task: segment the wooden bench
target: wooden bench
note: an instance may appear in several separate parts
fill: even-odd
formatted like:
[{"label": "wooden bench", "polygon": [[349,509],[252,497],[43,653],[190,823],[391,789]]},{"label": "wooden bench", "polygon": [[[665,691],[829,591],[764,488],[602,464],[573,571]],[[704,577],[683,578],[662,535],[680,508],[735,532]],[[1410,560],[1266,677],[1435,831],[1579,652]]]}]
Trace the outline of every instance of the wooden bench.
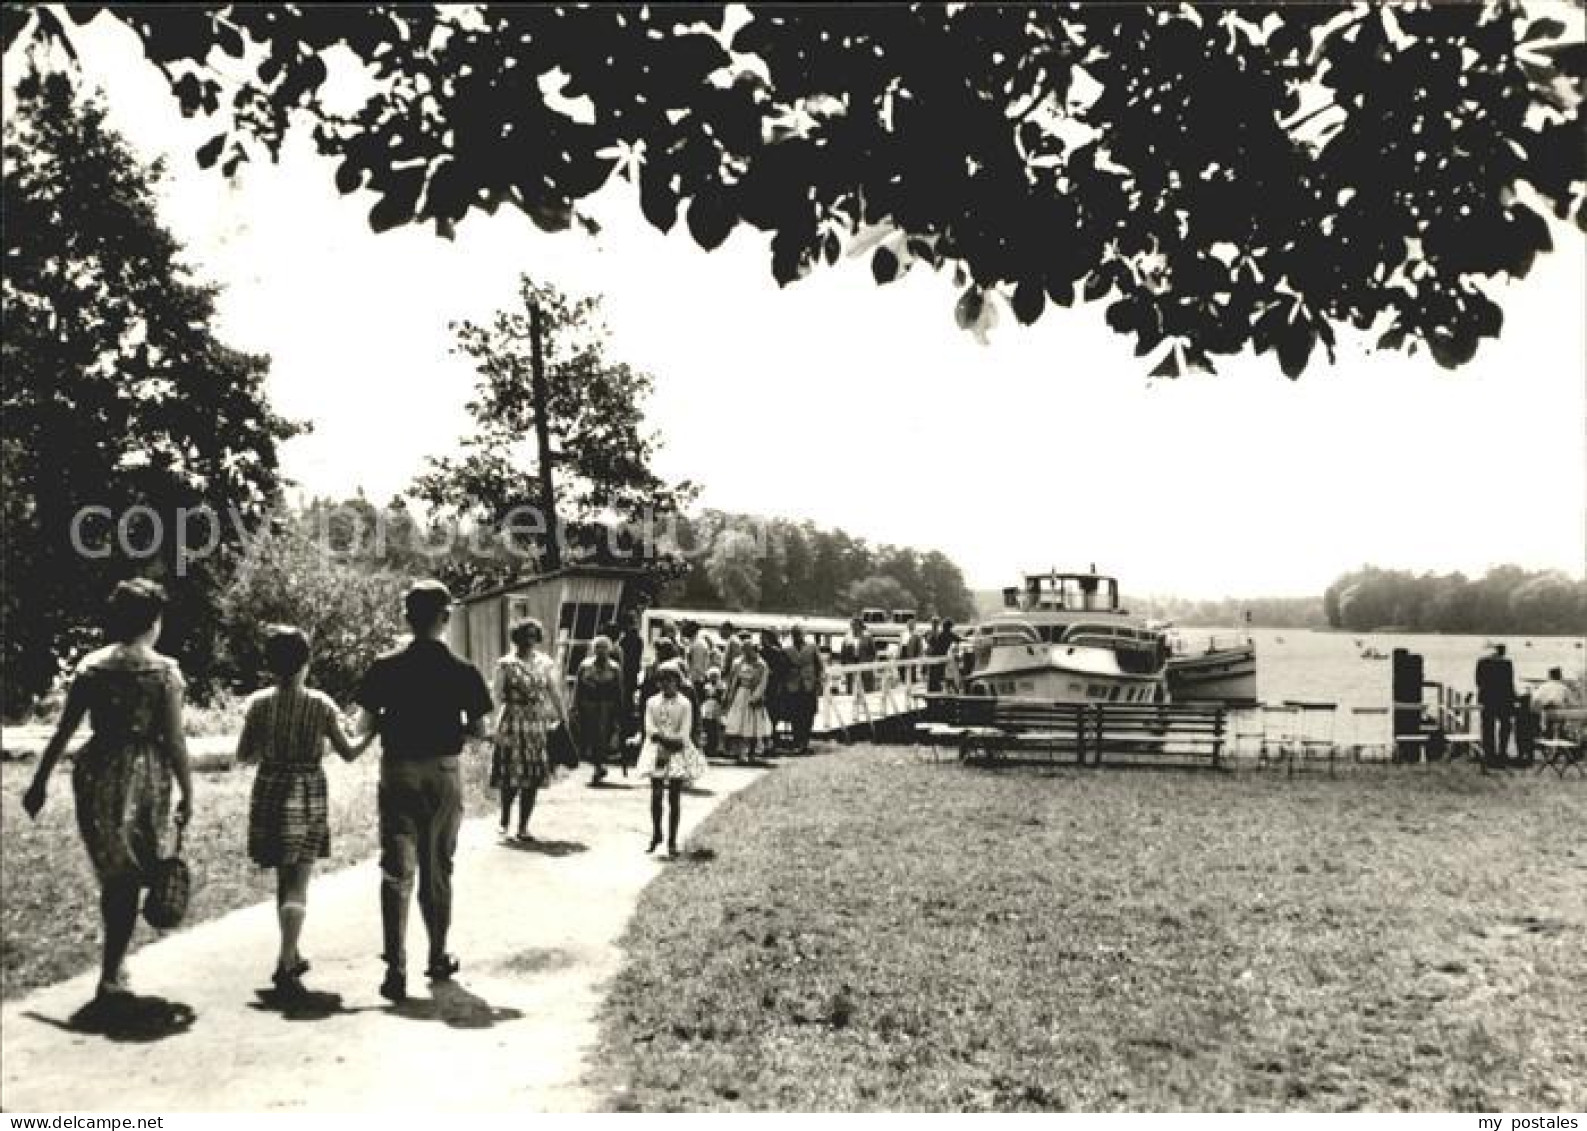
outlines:
[{"label": "wooden bench", "polygon": [[1226,739],[1227,711],[1218,704],[1072,704],[1030,699],[929,695],[924,718],[916,733],[935,749],[956,746],[961,761],[1007,761],[1026,753],[1041,753],[1051,761],[1070,755],[1076,764],[1135,763],[1189,762],[1220,767]]},{"label": "wooden bench", "polygon": [[1093,755],[1094,764],[1141,764],[1143,759],[1156,763],[1167,761],[1203,764],[1220,769],[1227,727],[1226,709],[1222,705],[1210,703],[1152,704],[1108,704],[1089,706],[1090,733],[1084,742]]},{"label": "wooden bench", "polygon": [[917,726],[917,736],[935,750],[954,747],[961,761],[1006,761],[1023,752],[1040,752],[1049,755],[1074,753],[1077,763],[1083,763],[1086,727],[1085,706],[1036,700],[943,694],[926,694],[924,718]]}]

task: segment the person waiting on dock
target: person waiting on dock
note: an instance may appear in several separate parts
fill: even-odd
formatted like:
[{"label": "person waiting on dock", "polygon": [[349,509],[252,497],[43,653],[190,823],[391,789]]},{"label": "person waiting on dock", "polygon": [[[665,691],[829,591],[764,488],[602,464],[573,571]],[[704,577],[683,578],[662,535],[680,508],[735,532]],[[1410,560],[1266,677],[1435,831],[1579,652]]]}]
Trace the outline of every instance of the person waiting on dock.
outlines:
[{"label": "person waiting on dock", "polygon": [[597,636],[592,643],[592,654],[581,663],[575,679],[570,713],[573,723],[573,736],[577,743],[581,759],[593,767],[590,785],[599,785],[607,775],[607,762],[620,750],[622,714],[625,696],[620,668],[613,655],[613,645],[607,637]]},{"label": "person waiting on dock", "polygon": [[363,678],[355,698],[365,713],[365,731],[377,727],[383,751],[378,796],[380,836],[381,904],[386,974],[378,992],[392,1002],[406,1000],[406,940],[408,911],[417,870],[419,900],[429,941],[428,978],[448,981],[461,965],[445,948],[451,923],[453,862],[463,811],[460,758],[465,738],[485,738],[485,724],[494,704],[479,670],[452,652],[444,640],[452,606],[450,593],[439,581],[420,581],[404,597],[404,613],[413,635],[409,645],[377,658]]},{"label": "person waiting on dock", "polygon": [[919,631],[915,616],[910,616],[907,621],[903,635],[899,643],[899,657],[904,665],[900,674],[907,683],[912,684],[918,679],[919,671],[910,661],[918,660],[925,652],[925,641]]},{"label": "person waiting on dock", "polygon": [[[697,707],[703,704],[702,692],[708,673],[715,664],[716,656],[710,639],[697,622],[685,620],[682,625],[686,677],[694,693],[693,697]],[[703,722],[703,711],[696,710],[696,740],[697,744],[704,738],[699,729]]]},{"label": "person waiting on dock", "polygon": [[726,676],[728,706],[724,721],[724,731],[730,752],[738,762],[755,757],[762,742],[769,742],[772,734],[771,721],[765,707],[769,670],[755,641],[751,639],[744,642],[736,668]]},{"label": "person waiting on dock", "polygon": [[1567,709],[1575,705],[1571,687],[1564,682],[1562,667],[1553,667],[1548,670],[1547,679],[1532,692],[1531,699],[1531,708],[1536,718],[1536,732],[1545,736],[1552,736],[1558,725],[1556,712]]},{"label": "person waiting on dock", "polygon": [[48,780],[85,716],[91,718],[92,738],[75,754],[72,782],[79,832],[99,885],[103,938],[101,973],[92,1006],[111,1011],[134,1001],[124,966],[138,917],[140,891],[163,852],[172,817],[171,796],[173,778],[180,795],[174,813],[177,825],[185,825],[192,816],[192,783],[183,727],[185,681],[175,660],[153,650],[160,636],[167,594],[157,583],[140,579],[118,583],[108,602],[106,625],[111,644],[89,654],[80,664],[68,688],[62,714],[22,800],[23,809],[35,820],[46,803]]},{"label": "person waiting on dock", "polygon": [[630,611],[622,615],[618,646],[625,698],[623,714],[623,739],[625,746],[636,738],[640,731],[640,720],[643,703],[638,699],[643,669],[644,642],[637,628],[634,612]]},{"label": "person waiting on dock", "polygon": [[1499,643],[1494,645],[1491,654],[1479,658],[1474,672],[1481,718],[1482,743],[1485,759],[1490,766],[1501,767],[1507,764],[1516,699],[1513,665],[1506,655],[1506,645]]},{"label": "person waiting on dock", "polygon": [[721,750],[723,699],[724,691],[720,669],[714,666],[708,669],[707,676],[699,690],[699,713],[702,719],[699,728],[703,741],[703,752],[707,758],[716,757]]},{"label": "person waiting on dock", "polygon": [[[844,638],[840,651],[840,659],[843,664],[863,664],[875,662],[876,656],[875,642],[863,620],[855,616],[850,623],[850,633]],[[852,696],[860,687],[866,692],[873,690],[873,678],[870,672],[848,675],[848,691]]]},{"label": "person waiting on dock", "polygon": [[305,686],[312,649],[304,632],[287,625],[270,628],[263,646],[267,667],[276,680],[275,686],[250,696],[236,754],[238,763],[259,765],[250,796],[247,835],[248,855],[258,867],[275,869],[277,876],[277,911],[280,940],[278,958],[272,981],[277,991],[292,998],[307,993],[301,979],[310,967],[298,948],[306,914],[308,889],[315,861],[330,856],[327,782],[322,766],[326,740],[345,761],[355,760],[373,741],[373,731],[355,742],[343,732],[337,705],[324,693]]},{"label": "person waiting on dock", "polygon": [[654,643],[654,664],[659,665],[681,657],[684,651],[678,639],[677,628],[671,621],[663,621],[659,626],[657,638]]},{"label": "person waiting on dock", "polygon": [[927,642],[926,652],[928,659],[943,661],[932,665],[928,674],[928,692],[940,693],[946,683],[956,683],[958,672],[948,670],[956,665],[958,640],[952,619],[942,620]]},{"label": "person waiting on dock", "polygon": [[808,753],[813,722],[825,673],[821,649],[814,641],[807,639],[803,627],[795,624],[791,632],[791,642],[788,652],[790,664],[788,674],[788,711],[793,732],[793,752],[800,754]]},{"label": "person waiting on dock", "polygon": [[[772,726],[772,737],[767,744],[769,750],[777,744],[777,735],[786,728],[791,730],[791,716],[788,710],[788,680],[792,664],[780,637],[774,629],[763,629],[760,638],[760,652],[768,670],[768,677],[765,704]],[[791,746],[791,741],[784,739],[785,744]]]},{"label": "person waiting on dock", "polygon": [[742,642],[732,621],[724,621],[720,629],[722,646],[721,653],[718,658],[718,664],[725,676],[729,678],[736,667],[742,647]]},{"label": "person waiting on dock", "polygon": [[664,797],[668,805],[667,840],[669,858],[679,856],[678,835],[681,818],[681,796],[684,787],[699,780],[705,772],[705,761],[692,741],[693,713],[689,700],[680,693],[685,671],[677,660],[661,664],[655,673],[659,689],[645,704],[645,739],[637,767],[651,780],[650,810],[653,835],[646,853],[653,853],[662,842],[662,814]]}]

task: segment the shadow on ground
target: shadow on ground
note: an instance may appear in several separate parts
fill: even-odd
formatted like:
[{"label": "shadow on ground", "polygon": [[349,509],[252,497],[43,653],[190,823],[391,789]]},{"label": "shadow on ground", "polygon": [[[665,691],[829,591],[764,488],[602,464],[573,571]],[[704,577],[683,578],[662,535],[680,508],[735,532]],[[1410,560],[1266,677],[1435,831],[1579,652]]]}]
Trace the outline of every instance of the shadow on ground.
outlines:
[{"label": "shadow on ground", "polygon": [[154,996],[128,995],[124,997],[91,1001],[63,1021],[30,1011],[22,1016],[71,1032],[104,1037],[115,1042],[150,1043],[180,1035],[192,1027],[197,1015],[189,1005]]},{"label": "shadow on ground", "polygon": [[432,982],[430,998],[409,998],[400,1004],[391,1007],[389,1011],[408,1020],[439,1022],[456,1029],[485,1029],[501,1023],[522,1019],[522,1010],[494,1006],[456,982]]},{"label": "shadow on ground", "polygon": [[517,851],[556,857],[564,857],[588,851],[588,845],[581,842],[538,838],[530,841],[512,840],[502,842],[502,846]]},{"label": "shadow on ground", "polygon": [[276,1013],[287,1021],[310,1022],[325,1020],[335,1016],[369,1011],[379,1007],[352,1009],[346,1007],[340,994],[309,989],[300,994],[287,994],[273,988],[255,990],[256,1000],[248,1006],[256,1011]]}]

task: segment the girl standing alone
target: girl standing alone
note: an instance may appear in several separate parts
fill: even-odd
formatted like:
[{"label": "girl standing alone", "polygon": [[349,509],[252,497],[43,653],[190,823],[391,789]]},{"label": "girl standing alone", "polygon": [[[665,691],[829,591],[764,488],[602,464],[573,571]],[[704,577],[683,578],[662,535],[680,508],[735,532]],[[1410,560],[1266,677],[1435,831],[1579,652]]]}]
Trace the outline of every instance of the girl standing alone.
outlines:
[{"label": "girl standing alone", "polygon": [[306,911],[307,892],[315,860],[330,855],[327,783],[321,764],[327,738],[343,760],[352,761],[373,742],[372,731],[356,743],[343,732],[336,704],[322,692],[305,687],[311,650],[306,636],[296,628],[281,626],[269,630],[265,643],[266,664],[277,684],[250,697],[237,752],[239,763],[259,763],[250,798],[247,851],[256,865],[277,871],[277,909],[281,943],[272,984],[285,995],[300,996],[306,992],[301,980],[310,967],[298,949]]},{"label": "girl standing alone", "polygon": [[675,858],[680,854],[677,840],[681,816],[681,796],[683,788],[703,775],[706,761],[692,742],[693,712],[691,702],[680,693],[684,670],[676,660],[661,664],[657,671],[659,691],[647,701],[644,712],[645,738],[638,765],[641,772],[650,776],[652,837],[647,853],[654,852],[662,840],[663,798],[669,803],[667,843],[669,856]]}]

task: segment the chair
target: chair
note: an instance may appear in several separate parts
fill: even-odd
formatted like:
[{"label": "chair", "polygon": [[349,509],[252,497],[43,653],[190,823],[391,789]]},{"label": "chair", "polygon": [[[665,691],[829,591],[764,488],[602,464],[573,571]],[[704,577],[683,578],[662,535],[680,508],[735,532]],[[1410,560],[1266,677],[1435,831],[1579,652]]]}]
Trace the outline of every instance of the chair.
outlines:
[{"label": "chair", "polygon": [[1533,743],[1539,756],[1539,773],[1552,768],[1561,779],[1572,769],[1587,778],[1587,710],[1577,709],[1549,711],[1543,718],[1543,735]]},{"label": "chair", "polygon": [[1292,743],[1292,755],[1288,769],[1291,774],[1295,772],[1298,761],[1301,766],[1312,759],[1326,757],[1330,776],[1333,772],[1337,749],[1334,734],[1337,715],[1337,703],[1329,701],[1290,701],[1288,705],[1295,709],[1295,725]]},{"label": "chair", "polygon": [[1472,715],[1476,707],[1469,694],[1465,700],[1446,703],[1442,709],[1442,725],[1445,732],[1444,737],[1450,761],[1457,760],[1463,755],[1477,761],[1483,761],[1482,735],[1480,730],[1472,727]]},{"label": "chair", "polygon": [[[1419,762],[1427,763],[1427,748],[1433,732],[1425,726],[1426,705],[1422,702],[1396,702],[1391,705],[1396,717],[1392,728],[1393,752],[1393,761]],[[1417,723],[1414,730],[1401,730],[1398,717],[1401,712],[1415,712]],[[1403,753],[1409,749],[1409,754]]]},{"label": "chair", "polygon": [[1369,760],[1364,756],[1369,749],[1381,752],[1381,758],[1370,759],[1386,761],[1392,758],[1393,740],[1389,707],[1351,707],[1350,712],[1351,730],[1349,747],[1353,761],[1359,763]]}]

